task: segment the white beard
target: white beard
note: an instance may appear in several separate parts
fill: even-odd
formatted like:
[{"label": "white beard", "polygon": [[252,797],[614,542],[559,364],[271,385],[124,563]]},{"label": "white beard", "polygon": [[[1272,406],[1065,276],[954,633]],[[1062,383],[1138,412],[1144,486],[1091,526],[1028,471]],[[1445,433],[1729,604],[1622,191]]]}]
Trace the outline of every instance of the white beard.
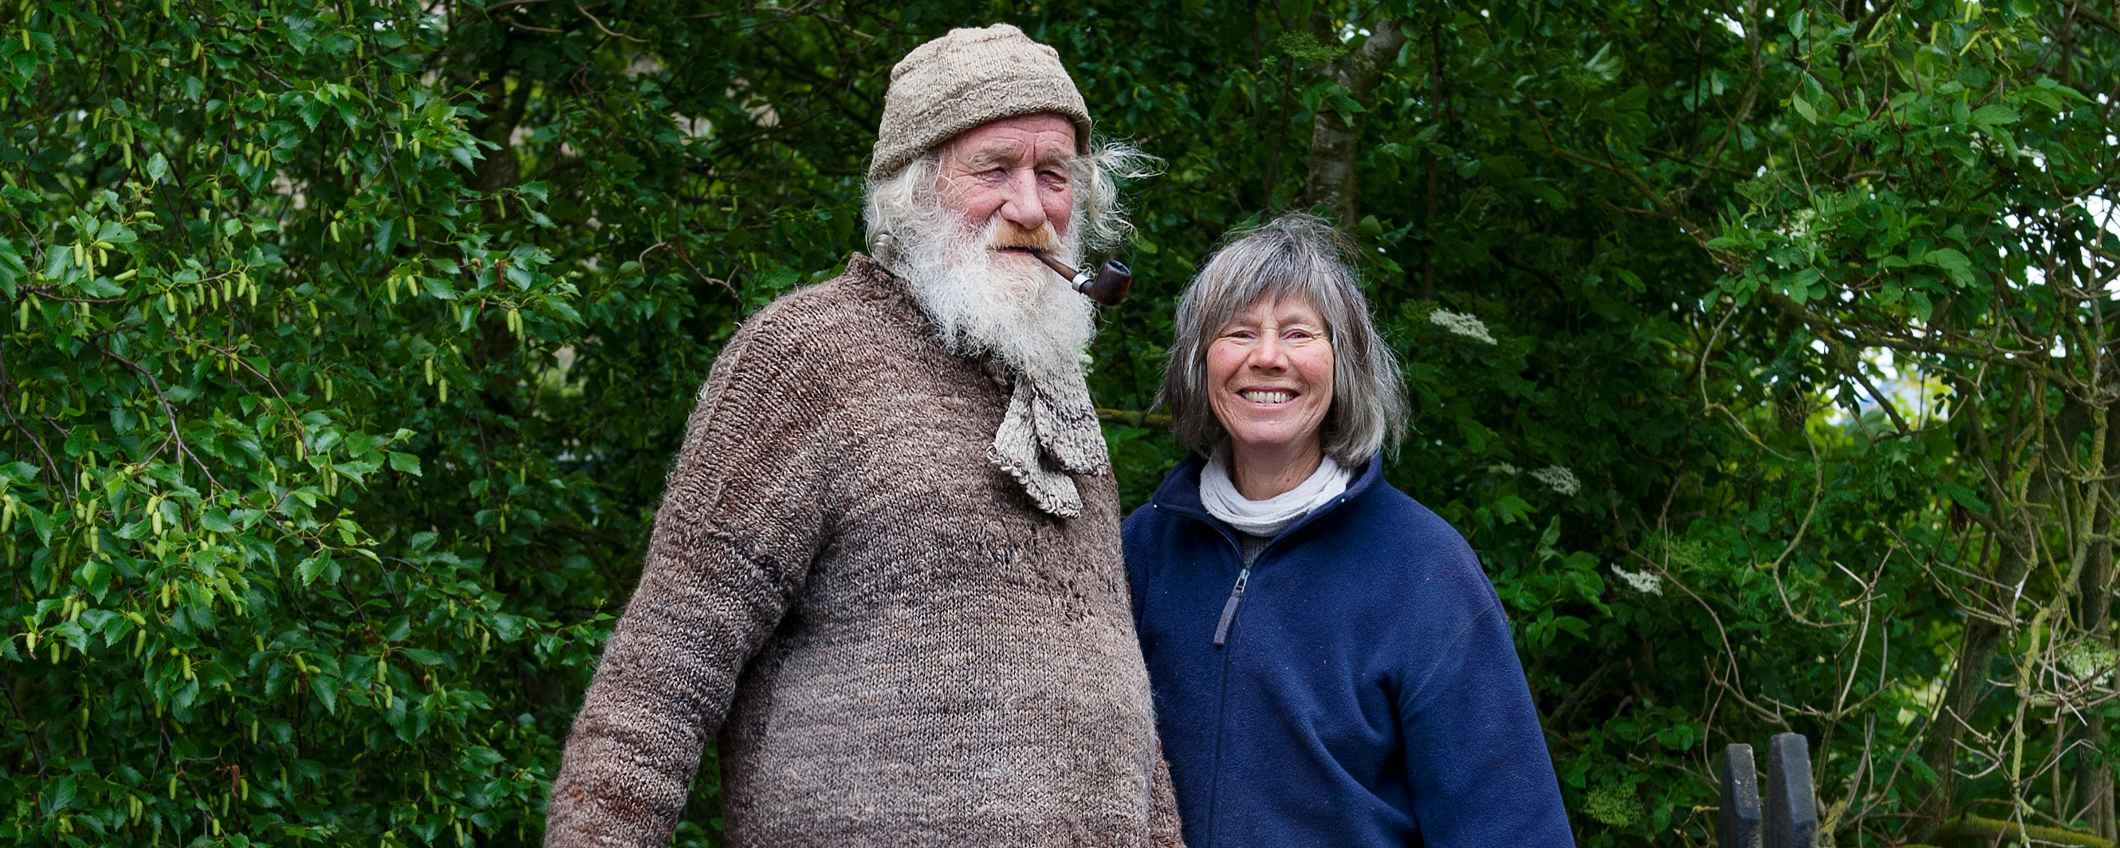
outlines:
[{"label": "white beard", "polygon": [[[1072,290],[1064,279],[1031,256],[989,250],[1002,221],[997,215],[978,231],[967,231],[953,213],[926,217],[901,238],[897,269],[908,281],[917,302],[936,325],[939,338],[948,350],[959,355],[990,355],[1003,364],[1038,379],[1076,376],[1082,372],[1087,347],[1095,331],[1095,309],[1092,300]],[[1058,259],[1076,265],[1080,251],[1079,228],[1070,226],[1070,235],[1056,238]]]}]

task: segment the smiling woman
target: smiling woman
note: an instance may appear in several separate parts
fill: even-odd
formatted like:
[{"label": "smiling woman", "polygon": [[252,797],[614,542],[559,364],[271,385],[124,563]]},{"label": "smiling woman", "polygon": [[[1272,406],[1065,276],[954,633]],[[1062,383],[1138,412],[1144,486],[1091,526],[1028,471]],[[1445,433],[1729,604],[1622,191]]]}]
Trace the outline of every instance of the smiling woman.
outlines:
[{"label": "smiling woman", "polygon": [[1267,500],[1290,490],[1314,472],[1323,458],[1319,429],[1333,398],[1335,356],[1319,311],[1307,300],[1294,294],[1257,301],[1223,327],[1210,344],[1207,353],[1208,403],[1228,436],[1237,488],[1250,500]]},{"label": "smiling woman", "polygon": [[[1173,344],[1157,403],[1170,409],[1179,441],[1196,453],[1209,454],[1232,435],[1216,406],[1214,361],[1228,362],[1241,379],[1244,363],[1215,359],[1256,350],[1269,322],[1277,336],[1256,364],[1266,371],[1286,370],[1295,363],[1275,355],[1309,356],[1305,351],[1324,350],[1327,377],[1310,376],[1318,417],[1308,420],[1315,442],[1310,464],[1327,454],[1344,466],[1358,466],[1398,441],[1407,412],[1397,364],[1368,317],[1368,304],[1346,262],[1344,241],[1325,221],[1310,215],[1288,215],[1230,241],[1210,259],[1178,303]],[[1248,338],[1231,336],[1232,330],[1249,334]]]},{"label": "smiling woman", "polygon": [[1179,436],[1195,452],[1125,524],[1124,545],[1136,619],[1185,834],[1191,844],[1397,846],[1573,845],[1554,772],[1501,606],[1470,547],[1443,519],[1383,481],[1379,453],[1399,440],[1405,409],[1396,362],[1375,329],[1337,233],[1317,218],[1297,214],[1240,235],[1210,258],[1181,301],[1162,394]]}]

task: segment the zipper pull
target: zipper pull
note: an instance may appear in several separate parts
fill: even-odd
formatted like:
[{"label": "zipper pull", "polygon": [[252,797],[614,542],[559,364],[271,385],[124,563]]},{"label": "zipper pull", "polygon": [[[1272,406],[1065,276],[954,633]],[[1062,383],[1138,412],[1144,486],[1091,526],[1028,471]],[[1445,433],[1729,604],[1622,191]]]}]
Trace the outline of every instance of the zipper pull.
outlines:
[{"label": "zipper pull", "polygon": [[1226,643],[1229,631],[1248,582],[1249,568],[1245,567],[1240,572],[1222,611],[1212,643],[1217,648],[1223,647]]}]

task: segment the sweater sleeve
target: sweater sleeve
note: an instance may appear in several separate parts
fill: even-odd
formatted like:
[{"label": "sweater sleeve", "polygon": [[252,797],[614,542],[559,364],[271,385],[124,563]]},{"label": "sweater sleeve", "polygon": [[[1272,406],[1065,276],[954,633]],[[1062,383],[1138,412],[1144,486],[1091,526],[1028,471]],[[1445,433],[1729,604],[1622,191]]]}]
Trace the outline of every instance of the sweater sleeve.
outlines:
[{"label": "sweater sleeve", "polygon": [[1147,547],[1140,539],[1146,535],[1152,504],[1139,507],[1124,520],[1121,525],[1122,557],[1128,582],[1130,608],[1137,633],[1141,625],[1144,608],[1143,598],[1148,589],[1146,582],[1147,568],[1145,562]]},{"label": "sweater sleeve", "polygon": [[639,584],[614,630],[568,739],[548,810],[546,846],[667,846],[684,806],[706,742],[717,733],[729,709],[741,670],[774,629],[804,580],[824,531],[827,457],[821,455],[823,411],[831,404],[795,334],[775,331],[770,310],[747,325],[724,349],[692,413],[654,525]]},{"label": "sweater sleeve", "polygon": [[1160,741],[1156,747],[1156,762],[1151,791],[1150,829],[1150,848],[1184,848],[1181,825],[1167,759],[1163,755]]},{"label": "sweater sleeve", "polygon": [[1501,848],[1505,846],[1570,846],[1574,844],[1543,732],[1499,602],[1485,585],[1486,603],[1457,636],[1431,655],[1433,666],[1414,687],[1402,693],[1401,716],[1406,747],[1404,754],[1412,787],[1418,828],[1428,848]]},{"label": "sweater sleeve", "polygon": [[[1156,745],[1154,773],[1152,777],[1149,848],[1184,848],[1180,820],[1168,763],[1159,737]],[[1137,639],[1143,612],[1143,596],[1147,591],[1145,558],[1148,551],[1139,539],[1147,533],[1147,525],[1151,521],[1152,507],[1145,504],[1137,509],[1122,522],[1122,546],[1124,564],[1127,572],[1130,603]]]}]

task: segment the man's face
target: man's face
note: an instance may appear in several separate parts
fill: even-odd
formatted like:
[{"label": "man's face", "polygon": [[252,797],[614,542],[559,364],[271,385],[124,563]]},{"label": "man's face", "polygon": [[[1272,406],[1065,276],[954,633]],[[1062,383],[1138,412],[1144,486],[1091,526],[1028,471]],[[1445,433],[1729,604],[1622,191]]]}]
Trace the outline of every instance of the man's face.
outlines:
[{"label": "man's face", "polygon": [[[1067,118],[1051,114],[1039,114],[1000,119],[958,135],[941,146],[937,189],[944,208],[959,215],[966,230],[977,231],[993,224],[995,218],[1026,233],[1037,233],[1049,225],[1056,234],[1066,236],[1073,206],[1072,161],[1076,157],[1075,128]],[[1021,261],[1036,262],[1026,255]]]},{"label": "man's face", "polygon": [[1032,115],[990,122],[945,142],[938,150],[937,195],[933,203],[911,211],[896,232],[902,252],[898,267],[951,351],[989,353],[1000,361],[1025,372],[1043,374],[1079,373],[1082,353],[1094,332],[1094,305],[1029,253],[1034,249],[1071,264],[1079,264],[1080,233],[1075,231],[1071,166],[1076,158],[1074,126],[1062,116]]}]

